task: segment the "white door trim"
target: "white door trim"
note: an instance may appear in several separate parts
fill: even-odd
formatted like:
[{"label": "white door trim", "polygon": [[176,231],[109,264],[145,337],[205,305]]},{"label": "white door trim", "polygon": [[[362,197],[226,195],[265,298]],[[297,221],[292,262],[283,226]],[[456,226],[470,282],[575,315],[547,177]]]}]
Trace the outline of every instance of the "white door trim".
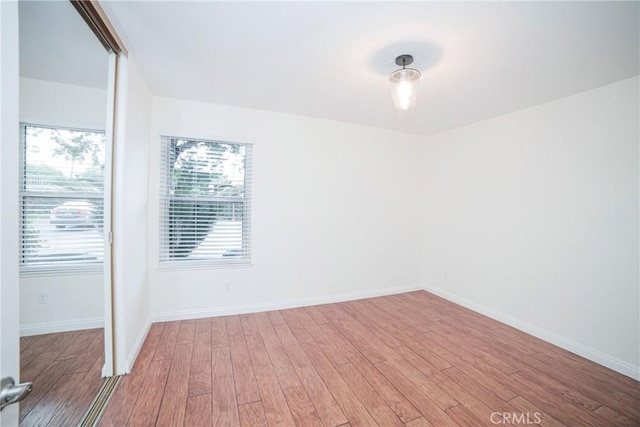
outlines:
[{"label": "white door trim", "polygon": [[112,175],[113,185],[111,202],[112,208],[113,243],[111,247],[111,284],[112,300],[111,312],[114,337],[113,341],[114,349],[114,374],[119,375],[128,373],[126,344],[127,340],[124,294],[125,279],[122,274],[122,267],[124,260],[125,249],[123,245],[124,204],[123,197],[125,184],[123,180],[125,159],[125,149],[128,79],[128,58],[121,52],[118,57],[117,68],[116,101],[114,136],[114,150]]},{"label": "white door trim", "polygon": [[[19,180],[19,56],[18,1],[0,1],[0,94],[0,169],[0,318],[0,377],[12,376],[18,383],[20,379],[19,364],[19,340],[18,253],[19,243],[18,224],[19,200],[18,196]],[[0,426],[18,426],[19,404],[8,406],[0,412]]]}]

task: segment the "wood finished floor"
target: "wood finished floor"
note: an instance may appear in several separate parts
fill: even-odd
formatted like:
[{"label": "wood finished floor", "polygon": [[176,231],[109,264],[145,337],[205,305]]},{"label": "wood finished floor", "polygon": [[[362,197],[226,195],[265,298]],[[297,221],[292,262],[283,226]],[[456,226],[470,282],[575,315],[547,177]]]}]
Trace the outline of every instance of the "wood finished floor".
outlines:
[{"label": "wood finished floor", "polygon": [[422,291],[371,299],[262,313],[153,324],[131,374],[123,378],[99,424],[103,426],[210,426],[358,426],[487,426],[496,421],[513,421],[535,423],[545,426],[607,426],[640,425],[640,383],[488,318]]},{"label": "wood finished floor", "polygon": [[77,331],[24,337],[20,338],[21,381],[29,381],[34,383],[33,391],[20,405],[20,426],[76,426],[88,409],[103,382],[101,375],[104,362],[104,345],[103,328]]}]

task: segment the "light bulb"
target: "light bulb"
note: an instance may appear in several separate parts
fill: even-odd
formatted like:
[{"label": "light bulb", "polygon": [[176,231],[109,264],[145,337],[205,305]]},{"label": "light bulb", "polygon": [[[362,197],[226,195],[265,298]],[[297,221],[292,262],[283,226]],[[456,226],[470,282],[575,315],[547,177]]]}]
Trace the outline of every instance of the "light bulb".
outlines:
[{"label": "light bulb", "polygon": [[410,109],[416,105],[419,83],[419,81],[421,74],[418,70],[410,68],[403,68],[393,72],[389,78],[391,92],[395,107],[402,110]]}]

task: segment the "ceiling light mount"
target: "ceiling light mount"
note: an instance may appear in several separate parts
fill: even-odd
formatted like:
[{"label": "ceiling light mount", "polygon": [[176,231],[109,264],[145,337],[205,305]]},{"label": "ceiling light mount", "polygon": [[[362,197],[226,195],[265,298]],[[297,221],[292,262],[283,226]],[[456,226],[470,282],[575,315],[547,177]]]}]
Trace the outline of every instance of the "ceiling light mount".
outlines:
[{"label": "ceiling light mount", "polygon": [[415,106],[417,101],[418,87],[421,74],[417,69],[405,67],[413,63],[413,56],[408,54],[398,56],[395,60],[395,64],[403,67],[393,72],[389,78],[391,94],[396,108],[402,110],[407,110]]},{"label": "ceiling light mount", "polygon": [[398,66],[402,66],[404,68],[408,65],[412,64],[414,60],[413,56],[408,54],[398,56],[395,60],[395,62]]}]

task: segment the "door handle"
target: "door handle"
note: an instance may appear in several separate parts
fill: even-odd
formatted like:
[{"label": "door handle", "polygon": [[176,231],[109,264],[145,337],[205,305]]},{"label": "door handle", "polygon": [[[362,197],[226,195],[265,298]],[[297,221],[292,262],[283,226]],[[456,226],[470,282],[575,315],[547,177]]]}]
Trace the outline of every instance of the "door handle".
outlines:
[{"label": "door handle", "polygon": [[6,377],[1,379],[0,386],[0,411],[6,406],[19,402],[28,396],[32,390],[33,386],[31,382],[22,383],[16,385],[14,379],[11,377]]}]

